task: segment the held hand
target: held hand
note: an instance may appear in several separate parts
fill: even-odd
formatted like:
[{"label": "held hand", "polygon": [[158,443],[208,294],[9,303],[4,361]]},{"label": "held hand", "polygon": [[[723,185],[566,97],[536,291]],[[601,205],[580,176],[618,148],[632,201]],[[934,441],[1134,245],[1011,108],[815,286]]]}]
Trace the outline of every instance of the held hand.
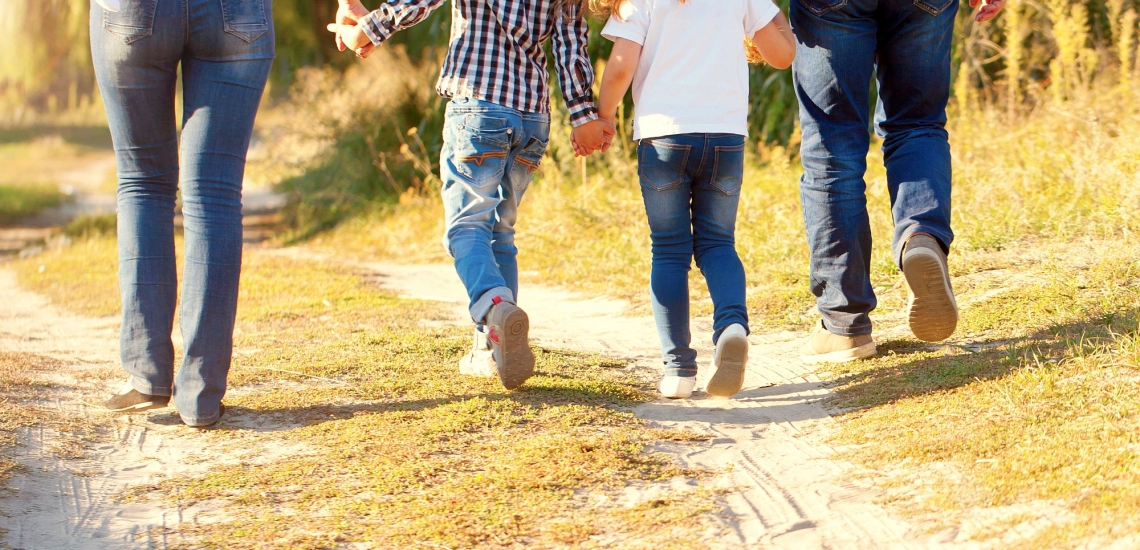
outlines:
[{"label": "held hand", "polygon": [[574,147],[576,156],[583,156],[588,155],[598,150],[607,151],[616,132],[612,122],[598,119],[586,123],[572,130],[571,141]]},{"label": "held hand", "polygon": [[615,121],[611,118],[601,117],[598,119],[607,125],[603,128],[603,135],[605,139],[601,150],[604,154],[611,147],[613,140],[616,135],[616,126]]},{"label": "held hand", "polygon": [[972,8],[978,8],[974,18],[976,22],[985,22],[990,20],[997,16],[1004,6],[1006,0],[970,0],[969,3]]},{"label": "held hand", "polygon": [[[338,0],[339,5],[335,20],[336,25],[348,26],[352,26],[363,17],[369,15],[369,10],[358,0]],[[347,47],[339,31],[336,36],[336,43],[339,51],[344,51]]]},{"label": "held hand", "polygon": [[348,25],[340,25],[332,23],[327,25],[327,29],[331,32],[336,33],[338,40],[343,40],[344,49],[352,49],[359,57],[367,57],[375,47],[360,26],[354,24]]}]

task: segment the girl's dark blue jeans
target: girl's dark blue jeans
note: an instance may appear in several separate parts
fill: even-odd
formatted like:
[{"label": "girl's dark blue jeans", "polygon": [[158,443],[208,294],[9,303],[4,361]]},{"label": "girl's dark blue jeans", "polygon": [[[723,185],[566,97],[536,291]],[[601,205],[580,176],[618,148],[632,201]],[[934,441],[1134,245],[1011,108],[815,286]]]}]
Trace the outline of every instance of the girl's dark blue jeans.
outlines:
[{"label": "girl's dark blue jeans", "polygon": [[640,140],[638,148],[638,168],[652,244],[652,267],[650,279],[651,303],[661,342],[665,374],[690,377],[697,374],[696,352],[691,346],[688,274],[694,259],[706,280],[714,306],[714,343],[724,329],[733,324],[740,324],[748,330],[745,272],[735,248],[735,225],[743,178],[744,136],[729,134],[682,134]]}]

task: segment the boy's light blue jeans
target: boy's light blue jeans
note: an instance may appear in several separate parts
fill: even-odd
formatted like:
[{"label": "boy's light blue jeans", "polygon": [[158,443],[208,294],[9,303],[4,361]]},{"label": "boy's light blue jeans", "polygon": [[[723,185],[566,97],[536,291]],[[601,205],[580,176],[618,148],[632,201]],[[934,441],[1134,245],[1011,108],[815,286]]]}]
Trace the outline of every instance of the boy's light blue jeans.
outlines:
[{"label": "boy's light blue jeans", "polygon": [[951,72],[950,55],[958,0],[791,0],[790,20],[797,39],[797,55],[792,67],[803,129],[801,197],[811,255],[810,283],[826,327],[831,333],[852,336],[872,333],[869,313],[878,305],[870,282],[871,234],[866,205],[864,174],[869,143],[869,84],[876,75],[879,95],[874,123],[877,132],[884,140],[882,145],[895,228],[892,248],[895,260],[899,263],[906,240],[917,232],[931,234],[947,252],[954,237],[951,227],[951,156],[945,124]]},{"label": "boy's light blue jeans", "polygon": [[650,281],[651,303],[662,346],[665,375],[691,377],[697,375],[696,352],[691,346],[688,274],[694,259],[705,278],[714,306],[713,320],[714,344],[724,329],[733,324],[740,324],[748,330],[745,272],[735,248],[735,225],[743,177],[744,136],[729,134],[684,134],[640,140],[638,148],[638,168],[652,244],[652,267]]},{"label": "boy's light blue jeans", "polygon": [[[179,413],[188,425],[205,425],[217,420],[230,366],[242,252],[241,190],[246,156],[254,120],[274,55],[274,33],[270,0],[128,0],[118,13],[107,12],[92,2],[90,22],[91,52],[118,160],[118,221],[119,277],[122,301],[121,360],[136,390],[151,395],[173,395]],[[185,346],[183,364],[174,380],[173,322],[177,299],[177,278],[174,241],[175,200],[181,182],[186,248],[180,320]],[[181,158],[175,104],[179,65],[182,73],[183,99]]]},{"label": "boy's light blue jeans", "polygon": [[454,260],[455,268],[469,295],[469,310],[473,321],[478,325],[483,324],[496,296],[515,304],[518,294],[517,248],[514,239],[518,207],[547,147],[550,124],[549,114],[527,113],[476,99],[460,97],[451,100],[447,106],[441,160],[442,197],[446,220],[446,232],[442,242]]}]

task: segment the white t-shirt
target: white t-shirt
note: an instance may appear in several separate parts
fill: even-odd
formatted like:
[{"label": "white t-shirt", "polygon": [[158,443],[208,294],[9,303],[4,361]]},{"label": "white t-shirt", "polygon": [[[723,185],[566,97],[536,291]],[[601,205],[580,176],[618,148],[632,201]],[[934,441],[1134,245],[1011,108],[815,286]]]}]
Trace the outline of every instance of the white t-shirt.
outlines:
[{"label": "white t-shirt", "polygon": [[770,0],[689,0],[683,4],[678,0],[625,0],[617,15],[612,15],[601,34],[611,40],[622,38],[641,44],[643,48],[632,84],[635,107],[634,140],[686,133],[724,133],[747,135],[749,80],[744,38],[753,36],[779,13],[779,8]]}]

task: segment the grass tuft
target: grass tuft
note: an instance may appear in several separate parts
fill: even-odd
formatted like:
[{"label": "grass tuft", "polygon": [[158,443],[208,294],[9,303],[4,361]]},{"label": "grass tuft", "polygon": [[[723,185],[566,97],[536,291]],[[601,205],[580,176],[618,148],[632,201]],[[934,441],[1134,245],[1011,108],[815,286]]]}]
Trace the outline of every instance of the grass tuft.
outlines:
[{"label": "grass tuft", "polygon": [[[393,546],[423,544],[451,547],[582,544],[605,540],[605,546],[637,546],[649,541],[692,540],[714,526],[720,494],[700,487],[709,472],[685,469],[650,448],[660,444],[684,445],[704,439],[690,432],[652,428],[629,412],[634,406],[653,399],[652,385],[621,362],[592,354],[538,348],[536,375],[519,390],[506,392],[496,380],[455,375],[459,358],[469,345],[469,327],[438,327],[445,314],[434,304],[399,299],[380,292],[357,274],[340,266],[292,259],[251,249],[245,255],[235,354],[224,426],[206,435],[216,444],[261,449],[272,458],[255,468],[243,463],[219,466],[203,476],[175,476],[123,496],[132,500],[177,499],[181,506],[217,498],[225,502],[224,514],[180,529],[197,546],[235,548],[293,547],[320,548],[354,542]],[[113,292],[114,246],[108,238],[83,242],[16,264],[21,276],[53,298],[81,311],[100,311],[87,296]],[[626,488],[670,483],[675,477],[695,481],[697,486],[683,498],[676,495],[627,501]],[[81,260],[92,275],[67,286],[44,280]]]}]

